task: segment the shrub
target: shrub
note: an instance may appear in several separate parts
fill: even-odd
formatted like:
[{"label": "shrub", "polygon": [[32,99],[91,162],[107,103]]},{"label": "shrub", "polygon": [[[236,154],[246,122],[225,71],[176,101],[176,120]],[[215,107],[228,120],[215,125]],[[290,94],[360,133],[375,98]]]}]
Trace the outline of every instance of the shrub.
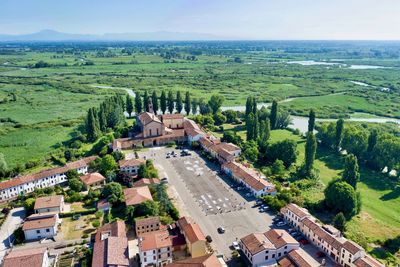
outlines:
[{"label": "shrub", "polygon": [[94,220],[96,221],[92,222],[93,227],[97,228],[98,227],[100,226],[100,221],[98,220]]}]

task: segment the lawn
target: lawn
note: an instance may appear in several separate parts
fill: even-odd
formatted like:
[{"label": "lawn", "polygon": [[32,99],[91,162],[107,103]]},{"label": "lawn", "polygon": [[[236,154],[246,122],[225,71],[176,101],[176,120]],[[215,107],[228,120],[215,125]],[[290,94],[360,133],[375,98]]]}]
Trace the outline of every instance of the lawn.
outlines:
[{"label": "lawn", "polygon": [[92,225],[92,224],[96,219],[95,215],[91,214],[89,215],[81,216],[78,220],[74,220],[70,217],[62,219],[61,228],[63,235],[64,239],[69,240],[78,239],[82,238],[83,235],[89,235],[95,232],[96,230]]}]

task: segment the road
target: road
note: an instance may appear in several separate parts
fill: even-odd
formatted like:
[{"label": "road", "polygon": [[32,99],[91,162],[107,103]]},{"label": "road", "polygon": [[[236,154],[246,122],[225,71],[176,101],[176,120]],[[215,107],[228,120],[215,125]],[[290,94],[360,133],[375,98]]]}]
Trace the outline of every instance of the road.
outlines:
[{"label": "road", "polygon": [[21,208],[16,208],[11,210],[6,219],[2,225],[0,229],[0,241],[1,239],[0,248],[0,261],[2,262],[3,259],[7,251],[10,247],[11,246],[10,241],[11,240],[12,242],[13,238],[12,233],[21,225],[26,215],[25,210],[24,208],[20,207]]},{"label": "road", "polygon": [[[260,213],[257,208],[254,208],[254,201],[248,201],[238,192],[231,188],[227,182],[215,173],[217,166],[210,165],[195,152],[189,157],[180,157],[167,159],[165,155],[172,148],[157,147],[139,153],[140,157],[146,156],[146,158],[153,159],[161,177],[168,177],[169,183],[169,190],[171,197],[173,197],[182,216],[189,215],[199,224],[205,235],[210,235],[213,240],[211,244],[218,254],[223,254],[226,259],[230,259],[232,251],[230,248],[232,242],[254,232],[265,232],[271,228],[273,216],[267,213]],[[205,209],[204,204],[199,199],[198,191],[213,200],[226,199],[231,199],[243,206],[239,209],[219,210],[211,214]],[[202,173],[200,176],[190,172],[192,168],[185,167],[187,161],[193,162],[197,162]],[[227,232],[220,234],[216,231],[219,226],[223,226]],[[216,211],[215,206],[211,204],[213,210]]]}]

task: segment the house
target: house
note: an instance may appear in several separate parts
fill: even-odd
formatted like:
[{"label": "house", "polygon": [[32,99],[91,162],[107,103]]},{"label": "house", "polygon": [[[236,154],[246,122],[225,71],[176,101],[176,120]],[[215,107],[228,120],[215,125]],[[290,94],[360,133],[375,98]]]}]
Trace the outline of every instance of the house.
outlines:
[{"label": "house", "polygon": [[202,137],[206,136],[206,135],[194,121],[189,119],[185,118],[183,123],[185,131],[185,135],[187,136],[187,140],[189,144],[192,144],[194,142],[198,142]]},{"label": "house", "polygon": [[57,213],[46,213],[42,214],[34,214],[26,218],[25,222],[23,224],[22,230],[24,231],[25,239],[26,241],[38,240],[44,238],[50,238],[56,236],[58,231],[58,226],[60,222],[59,218]]},{"label": "house", "polygon": [[105,199],[103,199],[98,201],[96,206],[99,211],[107,212],[109,211],[111,206],[109,202]]},{"label": "house", "polygon": [[51,212],[60,213],[64,211],[64,196],[60,195],[54,195],[56,196],[52,196],[40,197],[36,199],[34,207],[34,212],[37,213],[42,213]]},{"label": "house", "polygon": [[128,159],[126,160],[121,160],[118,162],[119,166],[121,172],[132,175],[137,175],[138,173],[138,171],[141,165],[145,164],[145,161],[138,159]]},{"label": "house", "polygon": [[363,248],[354,242],[343,237],[340,231],[329,225],[323,225],[305,209],[295,204],[291,203],[281,209],[281,213],[290,226],[294,227],[304,235],[313,245],[317,247],[337,263],[345,267],[382,267],[385,266],[367,254]]},{"label": "house", "polygon": [[184,116],[181,114],[162,114],[164,115],[160,115],[159,118],[164,125],[170,129],[180,129],[184,128]]},{"label": "house", "polygon": [[257,197],[269,195],[276,195],[277,192],[275,187],[273,184],[266,180],[266,178],[262,173],[255,170],[247,167],[240,163],[233,161],[224,163],[221,167],[222,170],[237,182],[249,189],[253,195]]},{"label": "house", "polygon": [[211,135],[208,135],[204,136],[199,139],[199,143],[202,149],[207,152],[211,154],[211,152],[210,148],[213,146],[221,143],[220,139],[217,138]]},{"label": "house", "polygon": [[138,242],[140,262],[142,267],[149,266],[164,266],[167,264],[172,262],[172,243],[167,230],[161,230],[152,232],[142,233],[139,237],[139,242]]},{"label": "house", "polygon": [[249,261],[252,266],[256,267],[276,264],[277,260],[284,256],[291,251],[299,248],[300,246],[298,242],[285,230],[277,229],[272,229],[264,233],[253,233],[246,236],[240,239],[239,245],[243,253]]},{"label": "house", "polygon": [[143,178],[133,183],[133,187],[140,187],[147,186],[155,184],[160,184],[160,180],[157,178]]},{"label": "house", "polygon": [[127,206],[131,206],[140,204],[148,200],[153,200],[149,189],[146,185],[142,187],[130,188],[124,189],[124,197],[126,205]]},{"label": "house", "polygon": [[89,173],[85,175],[81,176],[80,175],[80,180],[81,180],[83,184],[85,189],[88,190],[91,188],[96,188],[100,187],[105,184],[105,180],[106,180],[104,176],[97,172],[93,172],[95,173]]},{"label": "house", "polygon": [[213,254],[209,254],[199,257],[193,258],[189,258],[182,260],[176,261],[172,263],[166,265],[166,267],[217,267],[222,267],[227,265],[222,265],[218,258]]},{"label": "house", "polygon": [[49,260],[48,249],[44,247],[40,248],[22,249],[15,250],[14,249],[8,254],[4,257],[3,267],[50,267]]},{"label": "house", "polygon": [[322,265],[321,264],[309,255],[302,249],[298,249],[290,251],[286,256],[285,256],[278,261],[278,266],[283,267],[319,267]]},{"label": "house", "polygon": [[152,216],[154,217],[140,218],[135,218],[135,225],[136,235],[138,236],[143,233],[156,231],[160,230],[160,224],[161,226],[160,219],[158,216]]},{"label": "house", "polygon": [[92,267],[129,267],[128,240],[126,234],[126,228],[124,222],[119,220],[108,224],[106,224],[100,228],[99,228],[95,236],[95,242],[93,248],[93,252]]},{"label": "house", "polygon": [[203,233],[200,227],[197,223],[194,223],[192,219],[188,217],[181,217],[177,222],[182,234],[184,235],[187,246],[187,250],[193,259],[194,258],[203,256],[207,254],[207,242]]},{"label": "house", "polygon": [[97,158],[96,156],[92,156],[74,162],[68,163],[62,167],[54,168],[45,170],[35,173],[17,177],[0,183],[0,200],[7,200],[14,199],[21,195],[27,194],[32,192],[38,188],[45,188],[54,186],[63,183],[67,181],[66,175],[67,171],[72,170],[76,170],[80,174],[86,174],[88,170],[89,163]]}]

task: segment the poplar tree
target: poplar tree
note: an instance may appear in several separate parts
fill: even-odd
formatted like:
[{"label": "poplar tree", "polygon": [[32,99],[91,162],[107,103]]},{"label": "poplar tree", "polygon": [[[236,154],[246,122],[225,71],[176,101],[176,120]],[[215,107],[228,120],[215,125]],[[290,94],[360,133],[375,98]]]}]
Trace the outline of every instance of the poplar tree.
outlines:
[{"label": "poplar tree", "polygon": [[342,179],[349,184],[355,189],[356,189],[357,185],[358,180],[359,182],[360,176],[358,162],[357,158],[355,155],[351,154],[346,157],[345,164],[345,168],[343,173],[342,174]]},{"label": "poplar tree", "polygon": [[141,113],[143,110],[142,101],[141,96],[139,92],[136,93],[135,102],[135,109],[137,114]]},{"label": "poplar tree", "polygon": [[172,91],[170,90],[168,94],[167,104],[169,113],[172,114],[174,110],[174,100]]},{"label": "poplar tree", "polygon": [[260,140],[263,145],[269,140],[270,136],[270,124],[269,119],[267,119],[262,121],[261,120],[260,127],[260,131],[259,138]]},{"label": "poplar tree", "polygon": [[187,115],[189,115],[191,108],[191,100],[189,91],[187,91],[185,95],[185,103],[184,108]]},{"label": "poplar tree", "polygon": [[343,137],[344,120],[343,119],[339,119],[336,123],[336,127],[335,142],[335,147],[338,151],[340,149]]},{"label": "poplar tree", "polygon": [[86,121],[86,129],[87,137],[89,141],[95,141],[100,136],[100,132],[98,120],[96,115],[94,115],[98,113],[97,112],[95,109],[96,108],[90,108],[88,111]]},{"label": "poplar tree", "polygon": [[309,113],[308,128],[308,132],[309,132],[313,133],[315,126],[315,113],[313,109],[311,109]]},{"label": "poplar tree", "polygon": [[254,115],[253,113],[249,113],[248,117],[247,115],[246,125],[247,137],[247,141],[253,140],[254,138]]},{"label": "poplar tree", "polygon": [[149,112],[149,96],[147,90],[146,90],[144,94],[143,100],[144,110],[147,112]]},{"label": "poplar tree", "polygon": [[158,97],[156,91],[153,91],[152,96],[152,100],[153,110],[156,115],[159,108],[159,106]]},{"label": "poplar tree", "polygon": [[248,117],[248,116],[253,110],[252,106],[253,104],[252,97],[248,96],[250,97],[247,97],[246,103],[245,116],[246,121]]},{"label": "poplar tree", "polygon": [[107,126],[106,109],[106,105],[105,101],[100,104],[100,108],[98,114],[99,127],[102,133],[106,132]]},{"label": "poplar tree", "polygon": [[277,124],[278,108],[278,104],[276,100],[273,100],[271,108],[271,111],[269,119],[270,119],[270,123],[271,129],[276,129]]},{"label": "poplar tree", "polygon": [[181,93],[180,91],[177,91],[176,98],[176,108],[178,113],[182,113],[181,112],[183,108],[183,104],[182,100]]},{"label": "poplar tree", "polygon": [[198,101],[197,99],[193,99],[191,102],[191,110],[192,114],[197,114],[198,110]]},{"label": "poplar tree", "polygon": [[165,114],[165,113],[167,109],[167,101],[165,91],[163,90],[161,94],[160,101],[160,107],[163,114]]},{"label": "poplar tree", "polygon": [[316,139],[313,133],[311,132],[309,132],[307,136],[307,139],[305,147],[305,156],[304,169],[306,176],[310,177],[312,171],[315,158],[316,148],[317,146]]},{"label": "poplar tree", "polygon": [[129,117],[131,117],[133,110],[134,109],[132,99],[129,95],[128,93],[126,96],[126,110],[129,115]]}]

